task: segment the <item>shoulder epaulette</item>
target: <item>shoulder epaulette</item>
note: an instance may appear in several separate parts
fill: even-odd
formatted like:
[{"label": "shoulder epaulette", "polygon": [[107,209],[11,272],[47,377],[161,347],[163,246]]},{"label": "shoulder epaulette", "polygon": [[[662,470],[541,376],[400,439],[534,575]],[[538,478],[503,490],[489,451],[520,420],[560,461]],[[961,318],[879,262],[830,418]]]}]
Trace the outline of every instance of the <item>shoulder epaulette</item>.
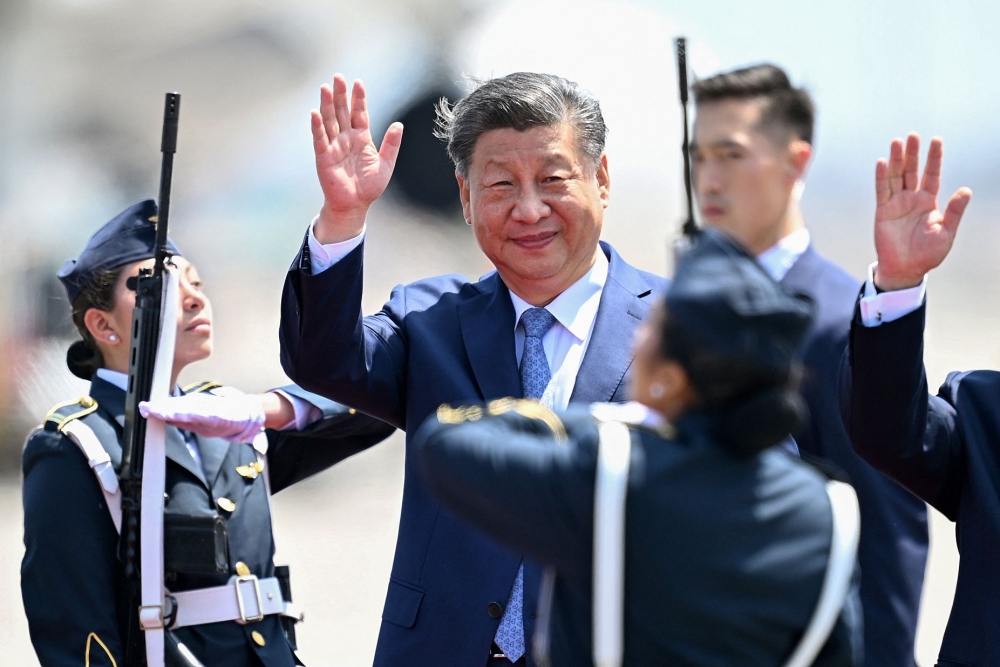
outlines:
[{"label": "shoulder epaulette", "polygon": [[183,393],[188,394],[199,393],[223,386],[222,383],[211,381],[204,381],[200,382],[196,382],[188,385],[182,388]]},{"label": "shoulder epaulette", "polygon": [[446,404],[440,406],[437,411],[437,418],[441,423],[454,424],[478,420],[485,414],[497,416],[510,412],[514,412],[528,418],[542,421],[552,432],[557,444],[567,444],[568,436],[564,425],[555,412],[535,400],[525,399],[504,398],[492,401],[483,408],[477,405],[455,408]]},{"label": "shoulder epaulette", "polygon": [[61,432],[65,424],[82,417],[95,411],[98,407],[98,402],[88,395],[86,395],[74,400],[58,404],[48,411],[44,420],[46,424],[50,423],[54,425],[57,432]]}]

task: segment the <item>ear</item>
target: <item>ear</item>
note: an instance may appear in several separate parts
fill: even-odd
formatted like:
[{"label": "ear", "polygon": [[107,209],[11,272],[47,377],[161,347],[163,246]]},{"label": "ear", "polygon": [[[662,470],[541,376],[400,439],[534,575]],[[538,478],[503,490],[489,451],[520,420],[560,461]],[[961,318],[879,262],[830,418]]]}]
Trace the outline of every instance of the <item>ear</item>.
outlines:
[{"label": "ear", "polygon": [[468,225],[472,225],[471,212],[471,194],[468,180],[461,175],[456,169],[455,175],[459,189],[460,199],[462,206],[464,219]]},{"label": "ear", "polygon": [[661,400],[662,410],[665,415],[672,419],[688,411],[698,402],[697,395],[682,365],[674,360],[665,359],[660,361],[657,369],[650,380],[660,383],[664,388],[664,394]]},{"label": "ear", "polygon": [[84,315],[84,323],[87,329],[96,342],[111,346],[115,346],[123,343],[122,337],[113,327],[108,313],[96,308],[89,308]]},{"label": "ear", "polygon": [[608,168],[607,153],[602,153],[596,172],[596,178],[603,207],[607,208],[610,198],[610,178]]},{"label": "ear", "polygon": [[792,141],[789,146],[789,161],[790,167],[793,172],[794,180],[804,180],[812,155],[812,145],[805,141],[796,139]]}]

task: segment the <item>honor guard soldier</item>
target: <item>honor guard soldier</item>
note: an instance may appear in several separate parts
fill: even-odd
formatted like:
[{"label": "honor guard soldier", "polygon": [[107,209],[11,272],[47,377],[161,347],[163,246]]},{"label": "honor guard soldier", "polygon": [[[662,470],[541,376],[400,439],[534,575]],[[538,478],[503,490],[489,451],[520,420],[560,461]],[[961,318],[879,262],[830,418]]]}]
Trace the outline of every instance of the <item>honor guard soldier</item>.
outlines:
[{"label": "honor guard soldier", "polygon": [[[299,664],[294,654],[293,615],[287,568],[275,567],[269,495],[386,438],[394,428],[293,386],[260,395],[247,395],[209,382],[180,389],[177,402],[159,406],[159,411],[214,438],[167,426],[163,545],[141,544],[142,549],[163,547],[163,580],[173,608],[164,621],[172,645],[185,647],[188,665],[278,667]],[[73,320],[83,339],[70,346],[66,359],[73,374],[92,382],[88,395],[52,409],[41,426],[29,436],[23,453],[24,555],[21,571],[22,595],[33,644],[42,667],[123,665],[126,626],[140,610],[123,604],[124,572],[117,555],[122,514],[119,482],[134,294],[126,283],[153,260],[156,204],[148,199],[126,209],[96,232],[78,258],[67,262],[59,273],[72,306]],[[171,261],[180,278],[180,299],[171,387],[182,368],[212,352],[212,312],[195,267],[170,243]]]},{"label": "honor guard soldier", "polygon": [[741,248],[719,232],[706,229],[681,262],[676,277],[636,334],[632,403],[592,405],[557,413],[535,402],[510,399],[458,408],[442,406],[416,434],[420,474],[446,509],[501,542],[554,568],[541,593],[538,616],[549,624],[534,646],[538,664],[707,666],[860,665],[861,621],[854,577],[858,529],[857,501],[849,485],[830,481],[777,446],[805,417],[797,390],[795,353],[811,322],[812,302],[786,292]]}]

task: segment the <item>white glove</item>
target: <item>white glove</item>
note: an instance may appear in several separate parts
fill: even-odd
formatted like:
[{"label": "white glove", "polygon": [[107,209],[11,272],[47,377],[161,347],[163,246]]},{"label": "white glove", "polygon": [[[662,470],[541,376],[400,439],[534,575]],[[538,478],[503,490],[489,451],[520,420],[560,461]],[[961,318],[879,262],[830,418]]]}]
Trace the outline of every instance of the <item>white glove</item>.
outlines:
[{"label": "white glove", "polygon": [[228,387],[223,395],[200,393],[165,398],[139,403],[139,410],[143,417],[160,419],[178,428],[192,432],[204,437],[219,437],[235,443],[250,443],[261,431],[265,422],[265,413],[260,401],[256,396],[244,394]]}]

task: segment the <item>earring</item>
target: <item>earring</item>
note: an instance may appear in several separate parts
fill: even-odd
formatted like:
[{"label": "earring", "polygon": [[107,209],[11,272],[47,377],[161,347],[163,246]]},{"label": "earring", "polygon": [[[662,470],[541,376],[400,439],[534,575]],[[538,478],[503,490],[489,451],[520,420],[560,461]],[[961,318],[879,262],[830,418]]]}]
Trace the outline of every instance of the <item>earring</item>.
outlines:
[{"label": "earring", "polygon": [[116,335],[115,334],[111,334],[110,336],[109,334],[109,341],[112,342],[117,342],[118,339]]},{"label": "earring", "polygon": [[805,182],[801,179],[797,179],[794,184],[792,191],[792,198],[798,203],[801,199],[805,189]]},{"label": "earring", "polygon": [[649,391],[651,398],[658,399],[663,397],[665,392],[665,388],[662,383],[657,382],[653,382],[649,387]]}]

